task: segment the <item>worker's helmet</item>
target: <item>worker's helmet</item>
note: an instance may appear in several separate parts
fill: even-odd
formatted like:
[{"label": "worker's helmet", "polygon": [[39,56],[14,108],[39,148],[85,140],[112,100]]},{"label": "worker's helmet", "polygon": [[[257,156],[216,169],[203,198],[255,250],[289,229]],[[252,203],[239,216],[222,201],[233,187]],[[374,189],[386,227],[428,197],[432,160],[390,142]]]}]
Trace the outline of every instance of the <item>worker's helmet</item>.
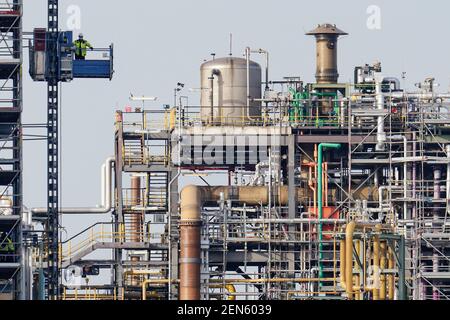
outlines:
[{"label": "worker's helmet", "polygon": [[80,33],[79,36],[80,39],[83,39],[84,37],[83,33]]}]

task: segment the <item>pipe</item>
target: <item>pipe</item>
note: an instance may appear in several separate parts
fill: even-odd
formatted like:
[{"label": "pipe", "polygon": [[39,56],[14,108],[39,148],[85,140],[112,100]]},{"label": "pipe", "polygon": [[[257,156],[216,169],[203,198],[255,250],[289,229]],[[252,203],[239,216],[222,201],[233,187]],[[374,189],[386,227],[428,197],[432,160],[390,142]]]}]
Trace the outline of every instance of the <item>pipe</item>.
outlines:
[{"label": "pipe", "polygon": [[379,289],[379,285],[380,263],[380,241],[379,232],[381,232],[381,224],[380,226],[379,224],[375,226],[375,231],[376,233],[373,238],[373,287],[372,291],[373,295],[373,300],[379,300],[380,294]]},{"label": "pipe", "polygon": [[[131,212],[130,227],[131,234],[130,235],[130,241],[136,243],[141,242],[142,226],[141,212],[137,211],[133,211],[135,212]],[[131,199],[130,204],[133,208],[133,206],[139,206],[141,202],[141,178],[138,176],[131,176]],[[140,278],[138,274],[132,277],[131,286],[138,286]],[[132,254],[130,258],[132,262],[136,262],[140,261],[140,257]]]},{"label": "pipe", "polygon": [[317,212],[317,203],[316,198],[317,200],[317,194],[316,189],[313,185],[312,174],[312,169],[310,165],[309,170],[309,177],[308,186],[311,190],[313,193],[313,211],[315,215]]},{"label": "pipe", "polygon": [[[104,170],[105,179],[104,183],[102,182],[101,190],[102,194],[101,198],[102,202],[104,201],[101,206],[94,207],[80,208],[71,207],[63,208],[59,208],[59,213],[64,214],[102,214],[109,213],[112,208],[112,171],[115,160],[114,156],[107,158],[105,163],[102,167],[102,171]],[[32,208],[31,211],[34,216],[38,216],[42,217],[47,215],[48,209],[46,208]]]},{"label": "pipe", "polygon": [[[141,213],[137,212],[137,211],[132,213],[130,224],[131,230],[131,242],[141,242],[142,224]],[[141,178],[138,176],[131,176],[131,200],[130,206],[139,206],[141,203]]]},{"label": "pipe", "polygon": [[357,300],[361,300],[361,292],[360,288],[361,286],[359,264],[359,258],[361,249],[360,246],[360,240],[356,240],[355,243],[356,254],[358,258],[358,261],[355,261],[355,270],[356,268],[355,283],[358,291],[355,294],[355,299]]},{"label": "pipe", "polygon": [[251,120],[253,119],[249,116],[250,106],[250,54],[251,50],[250,47],[246,47],[245,51],[246,63],[247,72],[246,77],[246,83],[247,103],[246,107],[247,111],[247,117],[250,121]]},{"label": "pipe", "polygon": [[179,280],[174,280],[170,281],[169,279],[147,279],[142,282],[142,300],[146,300],[147,296],[147,285],[150,284],[168,284],[177,283],[178,281]]},{"label": "pipe", "polygon": [[[384,117],[383,115],[379,115],[377,119],[377,138],[376,151],[384,151],[385,149],[386,136],[385,132],[384,123]],[[376,78],[376,82],[375,86],[376,92],[375,91],[376,99],[376,109],[380,111],[384,111],[384,96],[382,90],[382,83],[383,79],[381,75],[379,73]]]},{"label": "pipe", "polygon": [[[408,163],[405,161],[403,165],[403,186],[404,200],[405,198],[404,205],[404,214],[403,218],[406,219],[410,217],[407,217],[407,204],[406,200],[408,197],[408,185],[407,181],[408,167],[407,169]],[[396,135],[388,137],[389,139],[394,141],[396,140],[403,141],[403,148],[404,158],[407,159],[408,157],[408,149],[407,151],[408,146],[407,145],[408,141],[406,137],[407,136],[399,135]]]},{"label": "pipe", "polygon": [[345,247],[345,270],[346,290],[349,301],[353,299],[353,261],[353,235],[356,228],[356,222],[352,221],[347,224],[346,230]]},{"label": "pipe", "polygon": [[[324,143],[320,143],[318,149],[318,161],[317,165],[318,169],[318,183],[317,187],[318,197],[318,218],[319,220],[323,219],[323,193],[322,195],[323,187],[322,175],[323,173],[323,152],[325,148],[334,149],[338,149],[342,146],[340,144]],[[318,227],[319,245],[319,278],[323,277],[323,268],[321,262],[323,258],[323,244],[322,242],[323,238],[322,229],[322,225],[320,222]]]},{"label": "pipe", "polygon": [[[181,237],[180,242],[180,300],[200,300],[200,275],[201,253],[200,243],[201,225],[201,209],[205,201],[219,201],[222,193],[225,199],[235,199],[240,202],[252,205],[267,205],[270,200],[268,187],[234,186],[224,186],[210,187],[189,185],[181,191],[180,202],[181,211],[180,230]],[[281,186],[275,192],[275,204],[284,205],[288,205],[288,186]],[[297,197],[301,198],[303,189],[297,187]]]},{"label": "pipe", "polygon": [[386,243],[387,242],[383,241],[380,244],[380,269],[382,273],[381,276],[380,281],[380,285],[379,296],[380,300],[386,300],[386,275],[383,273],[386,268]]},{"label": "pipe", "polygon": [[226,284],[228,285],[225,285],[225,289],[228,291],[229,295],[228,301],[229,300],[236,300],[236,296],[232,294],[235,294],[236,293],[236,289],[234,285],[230,284]]},{"label": "pipe", "polygon": [[340,240],[340,282],[342,289],[346,290],[347,286],[346,279],[346,274],[345,270],[346,264],[346,241],[344,240]]},{"label": "pipe", "polygon": [[[341,241],[341,254],[345,257],[343,262],[341,259],[341,264],[345,264],[345,268],[340,267],[341,275],[341,283],[342,285],[342,280],[347,294],[349,300],[353,299],[354,290],[359,289],[359,286],[354,286],[353,279],[353,247],[354,233],[357,228],[365,228],[363,227],[373,228],[376,233],[374,237],[374,284],[372,288],[374,296],[374,298],[378,298],[378,278],[376,275],[379,270],[379,250],[380,246],[379,235],[382,227],[381,224],[358,224],[354,221],[352,221],[347,224],[345,231],[345,249],[342,248],[343,242]],[[344,270],[344,279],[342,279],[342,274]]]},{"label": "pipe", "polygon": [[200,275],[201,253],[201,203],[203,198],[202,189],[194,186],[188,186],[183,189],[180,196],[181,208],[180,233],[180,275],[179,300],[200,300]]},{"label": "pipe", "polygon": [[[435,167],[434,172],[433,196],[433,200],[441,200],[441,187],[440,182],[441,184],[442,173],[440,168]],[[432,257],[432,271],[435,273],[439,272],[439,255],[436,249],[434,247]],[[437,222],[440,218],[440,210],[439,203],[434,205],[435,207],[433,210],[433,220]],[[438,289],[433,285],[432,296],[433,300],[440,300],[440,293]],[[436,232],[436,230],[433,231]]]},{"label": "pipe", "polygon": [[[395,292],[395,275],[393,274],[389,274],[387,275],[388,281],[388,299],[390,300],[394,300]],[[395,268],[395,260],[393,251],[391,247],[389,245],[388,250],[388,268],[391,270]]]},{"label": "pipe", "polygon": [[[214,84],[215,76],[220,74],[220,71],[217,69],[213,69],[211,72],[211,76],[209,77],[210,83],[210,109],[211,107],[210,113],[211,111],[210,125],[214,125]],[[219,122],[223,121],[222,120],[220,117],[220,112],[219,114]]]}]

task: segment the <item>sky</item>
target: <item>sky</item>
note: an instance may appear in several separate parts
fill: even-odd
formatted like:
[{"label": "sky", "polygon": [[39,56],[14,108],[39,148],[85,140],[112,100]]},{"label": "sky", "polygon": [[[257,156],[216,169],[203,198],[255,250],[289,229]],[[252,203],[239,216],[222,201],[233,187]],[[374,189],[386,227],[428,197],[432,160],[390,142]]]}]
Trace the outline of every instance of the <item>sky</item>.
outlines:
[{"label": "sky", "polygon": [[[128,106],[130,93],[158,97],[158,101],[147,107],[158,108],[173,101],[173,90],[178,82],[186,83],[186,88],[198,88],[200,79],[199,65],[213,53],[221,57],[229,53],[229,34],[233,33],[233,54],[241,57],[246,46],[267,49],[270,53],[271,80],[276,80],[288,76],[299,76],[306,82],[314,82],[315,64],[315,50],[314,39],[303,35],[321,23],[331,22],[350,34],[339,41],[339,68],[341,82],[352,81],[354,66],[382,61],[384,75],[400,77],[406,71],[405,85],[410,88],[430,75],[435,77],[442,91],[448,91],[450,79],[450,43],[444,37],[450,29],[450,2],[439,0],[420,1],[404,0],[328,0],[316,1],[282,0],[132,0],[122,1],[100,0],[60,0],[60,29],[65,30],[71,27],[73,7],[80,10],[80,30],[94,47],[105,47],[114,42],[115,75],[113,80],[78,80],[62,85],[62,200],[63,206],[94,206],[100,202],[100,168],[105,159],[114,153],[114,111]],[[24,203],[28,208],[46,206],[46,142],[26,142],[24,148]],[[28,75],[28,55],[24,56],[24,104],[23,123],[28,124],[46,123],[46,83],[34,83]],[[24,0],[24,31],[30,32],[36,27],[46,27],[47,0]],[[64,217],[63,223],[70,235],[95,222],[100,217]],[[380,11],[380,28],[367,27],[373,12],[366,12],[375,5]],[[190,104],[199,105],[199,95],[185,90],[184,95],[190,95]],[[45,131],[26,129],[26,134],[45,134]],[[101,217],[108,222],[110,217]]]}]

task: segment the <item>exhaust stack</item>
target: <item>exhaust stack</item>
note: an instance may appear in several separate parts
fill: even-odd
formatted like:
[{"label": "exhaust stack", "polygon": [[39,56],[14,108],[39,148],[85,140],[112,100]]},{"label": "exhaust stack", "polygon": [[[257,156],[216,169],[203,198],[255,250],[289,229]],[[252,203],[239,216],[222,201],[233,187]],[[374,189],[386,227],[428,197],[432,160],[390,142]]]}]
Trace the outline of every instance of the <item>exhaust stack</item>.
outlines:
[{"label": "exhaust stack", "polygon": [[339,36],[346,35],[349,34],[337,28],[336,25],[328,24],[321,24],[315,29],[305,34],[315,36],[317,49],[317,63],[316,80],[318,84],[322,84],[337,83],[339,76],[337,62],[337,43]]}]

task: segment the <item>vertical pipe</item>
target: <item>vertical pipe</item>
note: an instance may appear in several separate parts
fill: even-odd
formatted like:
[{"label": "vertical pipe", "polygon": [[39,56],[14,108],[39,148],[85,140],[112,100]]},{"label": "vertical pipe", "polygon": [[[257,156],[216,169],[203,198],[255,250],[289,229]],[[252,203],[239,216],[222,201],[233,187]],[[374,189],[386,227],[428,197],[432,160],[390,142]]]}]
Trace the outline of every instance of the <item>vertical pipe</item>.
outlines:
[{"label": "vertical pipe", "polygon": [[[142,224],[141,213],[138,211],[131,210],[130,233],[131,231],[130,237],[130,241],[134,243],[141,242]],[[141,178],[138,176],[131,176],[131,196],[130,203],[131,207],[140,206],[141,202]],[[131,282],[132,286],[139,286],[140,275],[133,275]],[[141,259],[137,256],[133,255],[132,254],[131,259],[132,262],[137,262]]]},{"label": "vertical pipe", "polygon": [[405,274],[406,255],[405,254],[405,240],[404,236],[400,236],[399,247],[399,265],[398,267],[399,271],[398,286],[399,296],[399,300],[407,300],[407,292]]},{"label": "vertical pipe", "polygon": [[[360,247],[360,240],[356,240],[355,243],[356,252],[358,261],[356,259],[355,262],[355,267],[357,274],[356,272],[355,279],[355,285],[358,287],[360,287],[360,276],[359,271],[360,267],[359,267]],[[359,289],[355,294],[355,299],[357,300],[361,300],[361,293]]]},{"label": "vertical pipe", "polygon": [[345,269],[346,263],[346,244],[345,240],[340,240],[340,281],[342,289],[346,290],[346,273]]},{"label": "vertical pipe", "polygon": [[[388,282],[388,299],[390,300],[394,300],[395,288],[395,275],[391,273],[387,276]],[[388,268],[392,271],[395,267],[395,260],[393,251],[391,247],[392,246],[388,246]]]},{"label": "vertical pipe", "polygon": [[[318,216],[319,222],[318,227],[319,249],[319,278],[323,278],[323,269],[322,265],[323,253],[323,242],[322,244],[323,239],[322,228],[323,225],[321,221],[323,218],[323,196],[322,192],[323,188],[323,183],[322,179],[323,171],[323,152],[325,148],[334,149],[338,149],[342,146],[340,144],[324,143],[320,143],[318,149],[318,161],[317,165],[318,169],[318,175],[317,173],[318,179],[317,189],[318,195]],[[351,281],[352,277],[347,279],[347,281]],[[319,282],[319,286],[322,284]]]},{"label": "vertical pipe", "polygon": [[[441,189],[440,184],[442,176],[440,168],[435,167],[434,172],[434,184],[433,200],[440,200],[441,196]],[[432,261],[432,269],[434,273],[439,272],[439,255],[437,251],[433,248]],[[440,206],[439,202],[436,202],[433,212],[433,220],[438,221],[440,217]],[[440,300],[440,296],[439,291],[436,287],[433,286],[433,300]],[[432,231],[437,231],[436,229]]]},{"label": "vertical pipe", "polygon": [[[131,226],[130,224],[131,233],[130,237],[132,242],[141,242],[142,224],[141,213],[138,211],[133,211],[131,218]],[[138,176],[131,176],[131,197],[130,201],[131,207],[136,207],[141,205],[141,178]]]},{"label": "vertical pipe", "polygon": [[380,300],[386,300],[386,276],[383,272],[385,271],[386,267],[386,243],[387,242],[383,241],[380,244],[380,270],[382,273],[380,277]]},{"label": "vertical pipe", "polygon": [[[377,138],[376,151],[384,151],[385,149],[386,135],[384,125],[384,115],[380,115],[377,119]],[[375,88],[376,86],[376,107],[379,112],[382,112],[384,109],[384,96],[382,90],[382,82],[383,80],[381,76],[377,76]]]},{"label": "vertical pipe", "polygon": [[[446,216],[448,216],[449,211],[450,191],[450,163],[447,164],[446,184],[446,212],[447,212]],[[447,158],[450,158],[450,145],[448,145],[447,144],[446,149]]]},{"label": "vertical pipe", "polygon": [[345,268],[346,290],[349,301],[353,299],[353,234],[356,228],[356,224],[353,220],[347,224],[346,230],[345,251]]},{"label": "vertical pipe", "polygon": [[380,261],[380,238],[378,232],[380,232],[382,226],[378,225],[377,226],[375,230],[376,234],[373,238],[373,286],[372,290],[373,296],[373,300],[379,300],[380,295],[379,288],[379,283]]},{"label": "vertical pipe", "polygon": [[180,291],[179,296],[180,300],[200,300],[200,280],[201,252],[201,189],[194,186],[188,186],[183,189],[180,196],[181,206],[180,235]]}]

